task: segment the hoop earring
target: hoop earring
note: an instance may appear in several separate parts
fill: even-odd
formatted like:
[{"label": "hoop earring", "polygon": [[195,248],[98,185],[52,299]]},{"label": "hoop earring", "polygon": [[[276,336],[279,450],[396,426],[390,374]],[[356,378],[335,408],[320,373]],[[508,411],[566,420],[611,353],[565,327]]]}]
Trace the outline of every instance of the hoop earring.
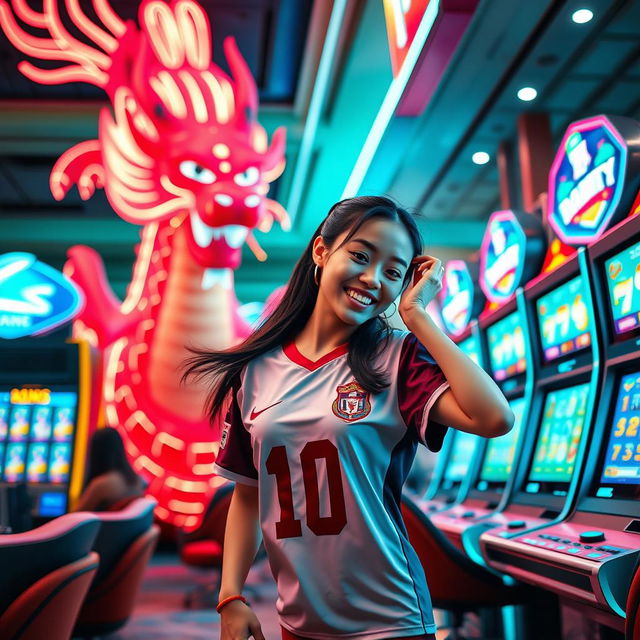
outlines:
[{"label": "hoop earring", "polygon": [[397,306],[395,302],[395,301],[391,303],[394,305],[394,310],[391,314],[387,315],[382,315],[382,318],[386,320],[387,320],[395,314],[397,310]]},{"label": "hoop earring", "polygon": [[318,273],[319,265],[316,264],[314,270],[314,281],[317,286],[319,286],[319,280]]}]

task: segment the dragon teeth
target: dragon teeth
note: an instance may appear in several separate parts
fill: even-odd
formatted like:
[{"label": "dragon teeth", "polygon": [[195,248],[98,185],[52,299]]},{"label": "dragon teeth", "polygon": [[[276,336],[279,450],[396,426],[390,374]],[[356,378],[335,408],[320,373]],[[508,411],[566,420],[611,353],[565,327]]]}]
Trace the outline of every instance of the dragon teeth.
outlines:
[{"label": "dragon teeth", "polygon": [[190,218],[191,220],[191,225],[194,239],[197,245],[203,248],[208,247],[211,243],[213,235],[213,228],[205,224],[201,219],[197,212],[191,212]]},{"label": "dragon teeth", "polygon": [[227,225],[222,228],[223,232],[228,245],[232,248],[238,248],[243,244],[248,234],[249,229],[247,227],[240,225]]},{"label": "dragon teeth", "polygon": [[244,242],[249,232],[248,228],[242,225],[226,225],[219,227],[212,227],[204,223],[196,211],[192,211],[190,216],[193,235],[195,241],[197,245],[203,248],[209,247],[213,240],[220,240],[223,236],[230,248],[239,248]]}]

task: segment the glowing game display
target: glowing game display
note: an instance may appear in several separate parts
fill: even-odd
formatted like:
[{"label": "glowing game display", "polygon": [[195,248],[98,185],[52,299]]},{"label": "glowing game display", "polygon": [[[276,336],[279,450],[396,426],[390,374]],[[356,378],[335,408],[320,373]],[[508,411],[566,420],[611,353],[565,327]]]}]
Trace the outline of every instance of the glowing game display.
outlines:
[{"label": "glowing game display", "polygon": [[591,346],[590,328],[591,320],[588,307],[585,303],[585,294],[582,276],[578,276],[539,298],[536,303],[539,333],[542,345],[545,361],[549,362],[566,355]]},{"label": "glowing game display", "polygon": [[27,481],[36,483],[45,482],[48,478],[48,445],[44,443],[33,442],[29,446],[27,460]]},{"label": "glowing game display", "polygon": [[23,481],[25,474],[26,450],[26,443],[21,443],[11,442],[7,444],[6,457],[4,467],[4,480],[13,483]]},{"label": "glowing game display", "polygon": [[[602,484],[621,484],[640,485],[640,371],[626,375],[621,378],[612,421],[610,435],[606,451],[600,480]],[[607,492],[605,488],[599,495],[607,497]]]},{"label": "glowing game display", "polygon": [[609,298],[609,305],[613,318],[616,335],[623,335],[640,327],[640,241],[614,256],[605,262],[606,279]]},{"label": "glowing game display", "polygon": [[635,157],[638,144],[638,124],[629,119],[616,117],[597,116],[573,123],[566,131],[549,173],[549,198],[548,221],[562,242],[571,245],[585,244],[600,237],[605,230],[627,213],[626,207],[630,206],[637,191],[637,161]]},{"label": "glowing game display", "polygon": [[457,346],[475,363],[481,366],[480,361],[480,346],[476,337],[472,335],[466,339],[460,342]]},{"label": "glowing game display", "polygon": [[489,440],[480,474],[480,484],[490,482],[506,482],[512,469],[515,451],[521,427],[525,404],[524,398],[517,398],[510,401],[510,405],[515,417],[514,425],[510,432],[497,438],[493,438]]},{"label": "glowing game display", "polygon": [[495,379],[500,381],[524,372],[526,368],[525,345],[521,321],[518,312],[514,312],[487,328],[487,336],[491,369]]},{"label": "glowing game display", "polygon": [[76,423],[77,393],[69,391],[52,391],[48,389],[15,389],[8,391],[0,391],[0,454],[0,479],[11,483],[25,480],[29,483],[37,484],[50,483],[57,484],[69,482],[73,441]]},{"label": "glowing game display", "polygon": [[550,391],[546,397],[542,421],[532,464],[528,479],[533,482],[569,482],[573,473],[578,449],[584,426],[589,385],[585,383],[568,388]]},{"label": "glowing game display", "polygon": [[452,445],[452,454],[444,474],[445,479],[454,482],[459,482],[463,480],[468,473],[470,464],[478,441],[478,436],[457,430]]}]

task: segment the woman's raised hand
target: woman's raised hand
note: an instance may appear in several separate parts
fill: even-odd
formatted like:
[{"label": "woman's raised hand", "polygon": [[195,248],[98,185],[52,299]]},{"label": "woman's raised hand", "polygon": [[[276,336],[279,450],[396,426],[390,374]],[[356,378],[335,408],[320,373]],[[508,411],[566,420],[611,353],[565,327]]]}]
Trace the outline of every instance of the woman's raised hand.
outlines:
[{"label": "woman's raised hand", "polygon": [[431,302],[442,288],[442,279],[444,272],[444,268],[440,260],[432,256],[424,255],[416,257],[412,262],[413,272],[412,280],[401,296],[398,312],[406,325],[413,314],[418,313],[424,314],[426,306]]},{"label": "woman's raised hand", "polygon": [[241,601],[237,600],[229,603],[221,610],[221,633],[220,640],[247,640],[247,638],[252,637],[256,640],[265,640],[258,619],[250,607]]}]

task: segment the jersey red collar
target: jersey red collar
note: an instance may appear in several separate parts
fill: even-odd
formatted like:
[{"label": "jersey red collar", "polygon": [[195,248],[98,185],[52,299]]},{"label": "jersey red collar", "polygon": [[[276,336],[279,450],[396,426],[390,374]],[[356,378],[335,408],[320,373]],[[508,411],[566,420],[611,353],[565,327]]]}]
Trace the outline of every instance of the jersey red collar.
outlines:
[{"label": "jersey red collar", "polygon": [[294,341],[292,341],[283,347],[283,352],[291,361],[311,371],[313,371],[348,352],[348,342],[341,345],[324,355],[319,359],[315,361],[309,359],[300,353]]}]

